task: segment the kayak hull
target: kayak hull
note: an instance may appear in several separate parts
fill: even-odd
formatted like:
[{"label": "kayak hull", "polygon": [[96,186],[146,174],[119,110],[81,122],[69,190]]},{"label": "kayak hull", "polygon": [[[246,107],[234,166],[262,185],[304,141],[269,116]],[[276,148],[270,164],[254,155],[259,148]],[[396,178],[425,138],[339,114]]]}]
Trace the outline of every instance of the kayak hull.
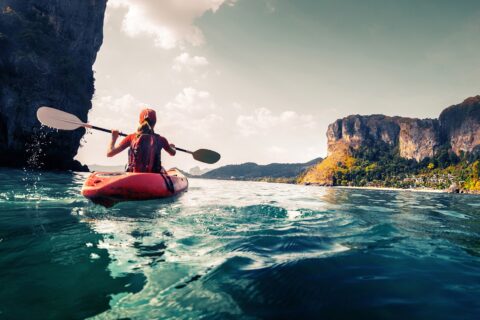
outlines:
[{"label": "kayak hull", "polygon": [[184,191],[188,188],[188,180],[181,172],[175,169],[169,169],[166,174],[148,173],[114,172],[93,172],[86,180],[81,191],[82,195],[91,200],[92,202],[106,206],[111,206],[118,202],[125,201],[132,201],[165,198],[174,196]]}]

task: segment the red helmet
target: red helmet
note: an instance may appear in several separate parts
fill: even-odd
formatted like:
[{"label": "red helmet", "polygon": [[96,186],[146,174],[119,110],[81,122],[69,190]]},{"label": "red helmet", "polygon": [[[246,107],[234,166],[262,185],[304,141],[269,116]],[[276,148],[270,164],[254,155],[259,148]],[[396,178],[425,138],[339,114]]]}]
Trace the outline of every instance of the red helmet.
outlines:
[{"label": "red helmet", "polygon": [[144,122],[147,118],[149,123],[152,127],[155,125],[157,119],[156,118],[156,113],[153,109],[145,108],[147,109],[143,109],[140,114],[139,121],[140,124]]}]

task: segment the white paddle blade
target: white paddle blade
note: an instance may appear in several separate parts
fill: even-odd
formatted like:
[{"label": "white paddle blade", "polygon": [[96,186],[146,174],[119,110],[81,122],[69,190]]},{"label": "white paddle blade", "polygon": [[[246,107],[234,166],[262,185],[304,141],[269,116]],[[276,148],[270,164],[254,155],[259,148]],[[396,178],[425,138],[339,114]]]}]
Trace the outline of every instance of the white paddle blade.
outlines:
[{"label": "white paddle blade", "polygon": [[40,122],[44,125],[53,128],[61,130],[74,130],[80,127],[89,127],[89,125],[82,122],[79,118],[74,115],[54,108],[48,107],[40,107],[37,111],[37,117]]}]

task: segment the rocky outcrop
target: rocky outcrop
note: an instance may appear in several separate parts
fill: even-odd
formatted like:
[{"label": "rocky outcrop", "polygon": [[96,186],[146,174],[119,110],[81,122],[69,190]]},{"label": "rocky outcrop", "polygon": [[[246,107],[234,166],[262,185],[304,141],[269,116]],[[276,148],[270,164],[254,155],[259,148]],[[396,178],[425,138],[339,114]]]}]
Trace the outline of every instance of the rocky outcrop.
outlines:
[{"label": "rocky outcrop", "polygon": [[459,156],[462,152],[480,154],[480,96],[475,96],[467,99],[463,102],[445,109],[438,119],[416,119],[401,117],[392,117],[381,115],[371,115],[367,116],[353,115],[340,119],[329,125],[327,132],[328,146],[328,157],[299,178],[300,183],[329,185],[334,184],[334,174],[340,170],[349,170],[354,166],[355,160],[352,156],[353,151],[363,147],[373,150],[385,150],[384,145],[389,146],[391,154],[398,154],[401,158],[414,159],[418,162],[426,158],[432,158],[439,154],[440,150],[450,149]]},{"label": "rocky outcrop", "polygon": [[453,151],[458,155],[462,152],[480,152],[480,95],[466,99],[462,104],[454,105],[444,110],[440,115],[440,123],[442,134],[447,143],[449,143]]},{"label": "rocky outcrop", "polygon": [[390,117],[382,115],[375,115],[367,116],[353,115],[336,121],[328,127],[327,133],[328,143],[328,151],[330,156],[335,146],[341,141],[345,143],[351,148],[356,149],[363,145],[373,145],[380,142],[395,147],[399,147],[399,152],[402,157],[419,161],[426,157],[431,157],[440,143],[440,138],[438,120],[426,119],[425,120],[397,117]]},{"label": "rocky outcrop", "polygon": [[438,120],[434,119],[426,119],[422,120],[418,119],[402,118],[398,118],[398,124],[400,128],[400,131],[398,139],[398,144],[400,156],[409,159],[413,159],[420,161],[427,157],[433,157],[436,151],[440,146],[442,142],[440,137],[439,124]]},{"label": "rocky outcrop", "polygon": [[393,145],[397,142],[400,129],[396,123],[394,118],[381,115],[362,116],[358,115],[352,115],[338,120],[329,126],[327,132],[329,155],[333,149],[331,148],[341,140],[353,148],[356,148],[367,143],[373,143],[377,141],[381,141],[390,145]]},{"label": "rocky outcrop", "polygon": [[19,167],[28,165],[50,169],[77,170],[87,169],[73,159],[77,152],[84,130],[54,132],[49,129],[40,129],[40,124],[36,118],[36,110],[43,105],[55,107],[75,114],[86,122],[88,112],[91,108],[91,101],[94,90],[94,80],[92,66],[103,39],[103,22],[106,5],[106,0],[84,0],[62,1],[36,0],[0,0],[0,166],[14,166]]},{"label": "rocky outcrop", "polygon": [[329,154],[331,154],[334,146],[341,141],[345,143],[351,148],[356,149],[361,146],[367,146],[379,143],[385,143],[393,147],[398,147],[400,156],[409,159],[420,161],[427,157],[432,157],[440,146],[449,145],[458,156],[462,152],[472,152],[480,147],[480,96],[466,99],[463,103],[449,107],[442,112],[439,119],[416,119],[400,117],[390,117],[382,115],[373,115],[367,116],[353,115],[340,119],[329,125],[327,132]]}]

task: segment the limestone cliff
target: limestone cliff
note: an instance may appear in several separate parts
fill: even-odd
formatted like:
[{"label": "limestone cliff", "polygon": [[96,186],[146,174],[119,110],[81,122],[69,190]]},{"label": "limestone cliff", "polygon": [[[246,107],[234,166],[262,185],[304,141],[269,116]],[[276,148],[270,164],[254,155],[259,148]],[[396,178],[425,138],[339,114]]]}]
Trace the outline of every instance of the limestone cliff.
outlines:
[{"label": "limestone cliff", "polygon": [[340,140],[355,148],[365,143],[372,143],[376,141],[381,141],[386,143],[392,145],[398,140],[399,128],[395,122],[395,118],[389,117],[382,115],[374,115],[368,116],[352,115],[338,120],[329,126],[327,131],[329,154],[331,153],[332,147],[337,144]]},{"label": "limestone cliff", "polygon": [[82,0],[62,1],[40,0],[0,0],[0,166],[14,166],[21,167],[28,164],[49,169],[74,170],[87,169],[73,159],[76,155],[84,130],[56,132],[48,129],[41,129],[35,115],[38,107],[43,105],[55,107],[75,114],[86,122],[88,112],[91,108],[91,101],[94,90],[94,80],[92,66],[103,39],[103,22],[106,5],[106,0]]},{"label": "limestone cliff", "polygon": [[372,145],[380,142],[385,143],[393,147],[399,147],[400,155],[406,158],[420,160],[426,157],[432,156],[440,143],[438,120],[426,119],[425,120],[397,117],[390,117],[382,115],[375,115],[367,116],[353,115],[336,121],[328,127],[327,134],[329,155],[332,153],[333,147],[341,141],[345,143],[350,147],[355,149],[363,145]]},{"label": "limestone cliff", "polygon": [[299,178],[299,183],[313,183],[325,185],[335,184],[334,173],[354,166],[351,156],[352,152],[360,148],[375,149],[384,149],[385,144],[389,149],[391,154],[397,154],[402,158],[415,160],[419,162],[426,158],[433,158],[440,150],[451,149],[458,157],[462,152],[471,153],[480,153],[480,96],[475,96],[467,99],[462,103],[450,107],[444,110],[438,119],[416,119],[400,117],[392,117],[381,115],[371,115],[367,116],[353,115],[340,119],[329,125],[327,132],[328,146],[328,157],[319,165],[309,170],[306,174]]},{"label": "limestone cliff", "polygon": [[458,155],[462,152],[480,152],[480,95],[466,99],[463,103],[449,107],[440,114],[440,122],[442,134],[447,143],[449,143],[453,151]]},{"label": "limestone cliff", "polygon": [[440,137],[439,124],[438,120],[434,119],[427,119],[421,120],[419,119],[399,118],[398,124],[400,128],[400,131],[398,139],[398,144],[400,156],[409,159],[415,159],[416,161],[420,161],[427,157],[432,157],[442,142]]}]

